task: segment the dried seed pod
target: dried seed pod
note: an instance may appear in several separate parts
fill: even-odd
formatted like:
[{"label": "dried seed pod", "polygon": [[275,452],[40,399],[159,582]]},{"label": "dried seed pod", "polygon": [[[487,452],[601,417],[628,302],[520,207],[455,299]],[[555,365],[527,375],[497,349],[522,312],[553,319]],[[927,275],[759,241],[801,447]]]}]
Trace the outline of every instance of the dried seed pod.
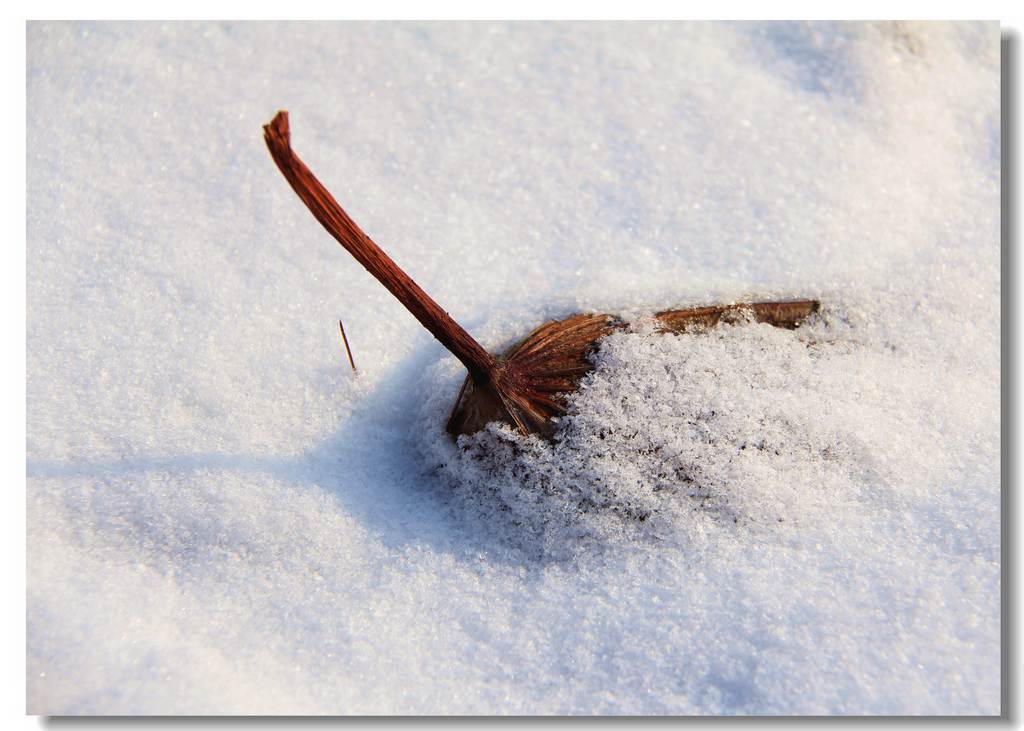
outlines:
[{"label": "dried seed pod", "polygon": [[[475,433],[492,421],[503,421],[516,426],[523,433],[550,436],[553,432],[552,418],[565,411],[565,399],[592,368],[589,357],[601,339],[624,324],[612,315],[603,314],[578,314],[542,325],[499,357],[489,354],[360,229],[291,149],[288,113],[280,110],[271,122],[263,127],[266,144],[280,170],[302,201],[329,233],[406,307],[415,318],[467,367],[468,375],[448,421],[448,431],[454,435]],[[683,332],[714,327],[720,322],[752,315],[756,321],[792,329],[819,307],[816,300],[773,301],[662,311],[655,316],[665,332]]]},{"label": "dried seed pod", "polygon": [[467,377],[448,422],[448,430],[452,435],[476,433],[491,421],[503,421],[514,424],[525,433],[535,432],[548,436],[552,430],[551,418],[564,412],[564,397],[575,389],[579,381],[592,367],[588,358],[600,339],[622,324],[612,316],[601,314],[577,314],[563,320],[548,322],[531,332],[525,339],[502,354],[497,360],[505,366],[503,376],[512,388],[506,389],[504,397],[488,383],[478,384]]},{"label": "dried seed pod", "polygon": [[[520,378],[526,390],[534,394],[534,403],[540,403],[542,395],[546,420],[532,431],[549,435],[552,425],[550,419],[563,413],[565,397],[576,389],[579,381],[593,368],[589,358],[603,336],[625,325],[614,316],[603,314],[577,314],[564,319],[543,324],[499,357],[499,361],[506,363]],[[793,329],[820,308],[816,300],[802,299],[767,302],[745,303],[662,311],[653,316],[659,323],[659,331],[679,333],[707,330],[722,322],[736,321],[745,317],[781,328]],[[476,387],[471,378],[467,377],[448,421],[447,430],[454,435],[475,433],[492,421],[503,421],[523,427],[508,415],[503,403],[495,398],[489,389]]]}]

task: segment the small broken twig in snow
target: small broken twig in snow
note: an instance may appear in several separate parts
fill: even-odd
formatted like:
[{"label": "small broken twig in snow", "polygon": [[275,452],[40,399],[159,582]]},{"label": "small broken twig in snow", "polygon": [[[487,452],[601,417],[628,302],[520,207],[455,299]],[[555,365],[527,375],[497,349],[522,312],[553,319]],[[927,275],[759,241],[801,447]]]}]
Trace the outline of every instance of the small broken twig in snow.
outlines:
[{"label": "small broken twig in snow", "polygon": [[341,319],[339,319],[339,327],[350,365],[353,373],[358,374],[358,371],[354,363],[353,358]]}]

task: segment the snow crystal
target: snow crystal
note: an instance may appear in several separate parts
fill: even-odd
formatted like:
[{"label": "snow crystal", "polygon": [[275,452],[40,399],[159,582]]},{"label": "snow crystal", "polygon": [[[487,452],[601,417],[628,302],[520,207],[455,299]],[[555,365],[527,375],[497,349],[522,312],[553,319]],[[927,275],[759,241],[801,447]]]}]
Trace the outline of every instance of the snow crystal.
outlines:
[{"label": "snow crystal", "polygon": [[[995,714],[999,712],[1000,468],[999,34],[995,23],[240,23],[162,24],[30,22],[27,37],[27,702],[29,713]],[[290,110],[294,147],[362,227],[487,349],[498,353],[544,320],[582,311],[620,313],[632,326],[605,339],[553,442],[524,438],[499,425],[454,442],[443,428],[465,371],[326,234],[289,190],[264,148],[260,129],[280,107]],[[820,298],[823,312],[793,332],[745,322],[690,335],[654,334],[644,316],[663,308],[796,296]],[[337,333],[341,316],[360,374],[352,374]]]}]

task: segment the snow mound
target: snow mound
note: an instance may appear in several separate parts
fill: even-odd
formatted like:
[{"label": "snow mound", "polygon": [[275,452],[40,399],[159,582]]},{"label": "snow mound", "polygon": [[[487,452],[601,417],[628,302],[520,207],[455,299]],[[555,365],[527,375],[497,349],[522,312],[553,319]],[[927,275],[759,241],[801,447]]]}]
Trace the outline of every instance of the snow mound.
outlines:
[{"label": "snow mound", "polygon": [[[581,383],[551,442],[498,423],[453,445],[436,415],[444,411],[438,400],[427,400],[422,416],[425,453],[436,462],[458,505],[481,529],[498,530],[503,540],[528,555],[561,558],[635,541],[686,546],[713,528],[735,523],[741,530],[776,531],[817,520],[873,502],[925,477],[937,478],[945,461],[919,420],[910,417],[927,393],[915,385],[914,361],[892,344],[865,341],[834,306],[794,332],[752,322],[722,325],[707,333],[663,334],[644,321],[604,339],[594,357],[595,368]],[[884,389],[876,382],[881,374],[888,375]],[[448,388],[428,389],[451,396]]]}]

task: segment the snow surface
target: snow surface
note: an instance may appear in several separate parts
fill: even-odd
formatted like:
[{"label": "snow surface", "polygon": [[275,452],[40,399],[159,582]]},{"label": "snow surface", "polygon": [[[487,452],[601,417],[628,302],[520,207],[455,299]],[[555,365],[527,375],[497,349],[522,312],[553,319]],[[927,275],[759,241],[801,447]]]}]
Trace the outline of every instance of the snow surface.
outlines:
[{"label": "snow surface", "polygon": [[[27,472],[28,476],[27,701],[29,713],[357,713],[992,714],[999,713],[999,37],[997,24],[121,24],[28,24]],[[315,223],[272,164],[259,129],[280,108],[291,110],[294,147],[372,237],[489,349],[499,350],[547,318],[584,310],[624,313],[636,327],[607,339],[553,446],[494,429],[454,445],[441,430],[462,376],[459,364]],[[823,313],[796,333],[745,323],[702,335],[653,335],[642,315],[661,308],[775,296],[818,296]],[[360,373],[350,373],[335,325],[343,317]]]}]

